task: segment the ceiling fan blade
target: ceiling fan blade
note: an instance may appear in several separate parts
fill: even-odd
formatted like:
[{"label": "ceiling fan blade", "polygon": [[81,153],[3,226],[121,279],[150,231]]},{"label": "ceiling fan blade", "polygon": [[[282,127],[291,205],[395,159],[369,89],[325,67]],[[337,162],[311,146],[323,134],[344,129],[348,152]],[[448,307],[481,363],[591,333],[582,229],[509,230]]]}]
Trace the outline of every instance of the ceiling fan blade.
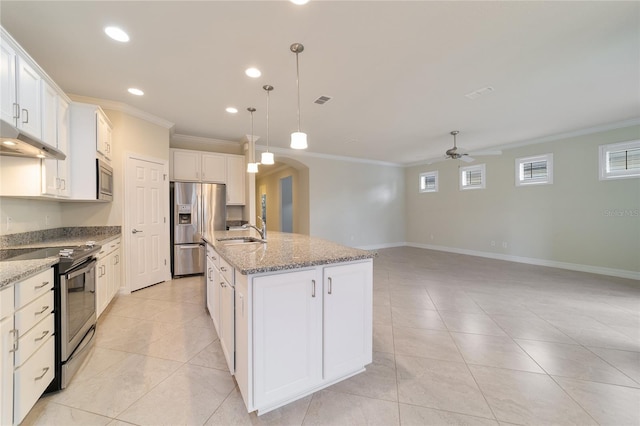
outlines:
[{"label": "ceiling fan blade", "polygon": [[462,161],[468,163],[475,161],[475,159],[471,157],[466,154],[465,154],[460,157],[461,162]]},{"label": "ceiling fan blade", "polygon": [[483,150],[481,151],[477,151],[469,152],[470,155],[481,156],[489,156],[502,155],[502,151],[500,150]]}]

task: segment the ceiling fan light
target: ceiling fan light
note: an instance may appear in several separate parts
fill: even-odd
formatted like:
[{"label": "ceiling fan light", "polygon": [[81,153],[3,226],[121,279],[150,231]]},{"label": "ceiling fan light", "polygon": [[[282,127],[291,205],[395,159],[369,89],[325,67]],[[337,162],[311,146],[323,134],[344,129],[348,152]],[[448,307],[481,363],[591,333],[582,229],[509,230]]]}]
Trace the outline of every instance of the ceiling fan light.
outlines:
[{"label": "ceiling fan light", "polygon": [[247,173],[258,173],[258,163],[248,163],[247,166]]},{"label": "ceiling fan light", "polygon": [[260,163],[263,164],[268,165],[272,165],[275,163],[274,158],[274,154],[270,152],[263,152],[261,155],[261,159]]},{"label": "ceiling fan light", "polygon": [[291,133],[291,142],[290,147],[293,149],[305,149],[308,147],[307,140],[307,134],[303,132],[295,132]]}]

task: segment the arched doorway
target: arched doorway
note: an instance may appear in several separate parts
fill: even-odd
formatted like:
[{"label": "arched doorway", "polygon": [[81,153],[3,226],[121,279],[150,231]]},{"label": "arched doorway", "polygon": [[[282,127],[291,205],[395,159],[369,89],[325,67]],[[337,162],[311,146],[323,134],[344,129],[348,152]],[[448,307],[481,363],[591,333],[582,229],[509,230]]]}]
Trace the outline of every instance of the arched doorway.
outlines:
[{"label": "arched doorway", "polygon": [[[260,165],[260,170],[255,176],[255,205],[259,207],[262,194],[267,194],[267,229],[275,231],[309,234],[309,170],[307,166],[296,160],[279,155],[274,165],[268,166]],[[283,219],[290,215],[291,227],[283,226]],[[290,184],[290,203],[287,202],[288,195],[286,186]],[[283,198],[283,182],[285,186]]]}]

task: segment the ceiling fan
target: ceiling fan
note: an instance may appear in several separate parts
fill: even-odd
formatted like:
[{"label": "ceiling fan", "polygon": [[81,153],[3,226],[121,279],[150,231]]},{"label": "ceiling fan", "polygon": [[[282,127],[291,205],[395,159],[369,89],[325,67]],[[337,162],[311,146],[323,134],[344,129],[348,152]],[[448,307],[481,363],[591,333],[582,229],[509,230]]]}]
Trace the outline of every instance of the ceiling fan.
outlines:
[{"label": "ceiling fan", "polygon": [[450,132],[454,140],[454,144],[452,148],[448,149],[445,153],[445,158],[454,159],[458,159],[465,162],[469,163],[475,161],[475,160],[471,155],[481,156],[486,155],[501,155],[502,151],[498,150],[488,151],[480,151],[472,153],[468,153],[463,149],[457,147],[456,137],[459,133],[459,131],[455,130]]}]

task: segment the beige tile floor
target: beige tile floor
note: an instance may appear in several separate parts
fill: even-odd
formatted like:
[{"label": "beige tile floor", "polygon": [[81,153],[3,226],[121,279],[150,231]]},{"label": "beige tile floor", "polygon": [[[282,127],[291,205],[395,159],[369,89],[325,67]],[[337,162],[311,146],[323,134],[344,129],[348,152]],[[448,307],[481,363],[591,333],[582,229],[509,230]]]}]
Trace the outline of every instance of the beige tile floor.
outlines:
[{"label": "beige tile floor", "polygon": [[161,284],[116,299],[100,319],[96,343],[91,357],[65,391],[40,399],[23,424],[64,425],[317,425],[496,425],[519,424],[544,425],[640,425],[640,282],[595,275],[411,248],[381,249],[374,263],[374,361],[366,372],[265,415],[247,414],[234,379],[228,374],[217,336],[203,306],[203,288],[199,278],[184,278]]}]

